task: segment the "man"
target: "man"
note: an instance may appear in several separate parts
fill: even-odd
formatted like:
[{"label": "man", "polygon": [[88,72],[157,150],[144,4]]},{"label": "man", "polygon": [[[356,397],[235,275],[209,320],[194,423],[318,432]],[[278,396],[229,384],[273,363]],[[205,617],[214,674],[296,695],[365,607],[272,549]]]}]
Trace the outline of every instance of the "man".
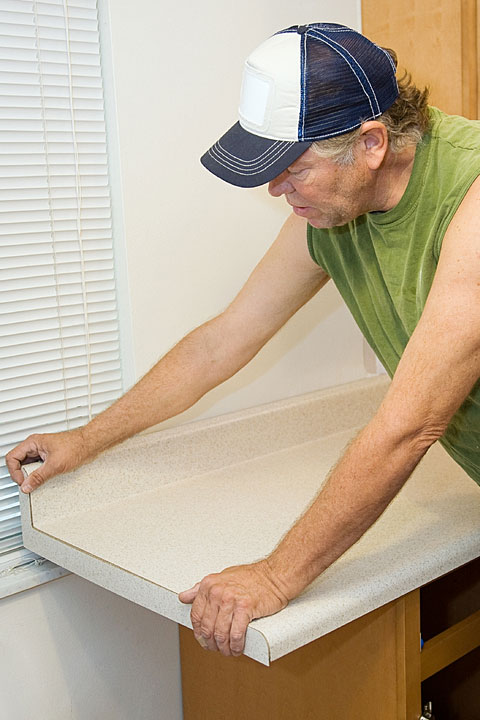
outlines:
[{"label": "man", "polygon": [[[294,210],[272,246],[231,305],[222,314],[190,333],[122,398],[82,429],[50,435],[32,435],[6,456],[13,479],[27,493],[56,473],[68,471],[134,434],[180,412],[245,365],[273,335],[332,276],[365,335],[394,379],[377,414],[349,447],[312,504],[268,558],[252,564],[230,568],[208,577],[179,595],[182,602],[193,603],[191,614],[196,639],[205,647],[229,655],[242,653],[247,625],[254,618],[278,612],[362,536],[392,500],[430,446],[438,439],[480,485],[480,364],[480,156],[480,124],[448,116],[427,107],[426,97],[405,79],[398,89],[391,55],[352,30],[339,25],[315,24],[282,30],[264,43],[246,60],[239,121],[202,159],[205,166],[224,180],[245,187],[268,183],[271,195],[285,198]],[[20,466],[26,458],[41,456],[45,464],[25,481]]]}]

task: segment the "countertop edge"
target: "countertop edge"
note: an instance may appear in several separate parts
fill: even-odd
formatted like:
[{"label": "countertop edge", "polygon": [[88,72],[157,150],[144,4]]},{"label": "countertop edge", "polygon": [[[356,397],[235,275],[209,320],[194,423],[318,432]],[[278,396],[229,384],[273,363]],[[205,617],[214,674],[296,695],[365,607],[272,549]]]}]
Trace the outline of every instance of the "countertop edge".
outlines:
[{"label": "countertop edge", "polygon": [[[156,613],[191,630],[190,613],[191,606],[182,604],[178,599],[177,593],[138,576],[125,569],[99,558],[36,529],[30,525],[24,529],[24,543],[26,548],[45,556],[60,567],[65,568],[82,578]],[[267,638],[260,628],[248,627],[244,654],[266,666],[271,664],[271,650]],[[31,515],[30,496],[23,496],[21,502],[22,512]]]}]

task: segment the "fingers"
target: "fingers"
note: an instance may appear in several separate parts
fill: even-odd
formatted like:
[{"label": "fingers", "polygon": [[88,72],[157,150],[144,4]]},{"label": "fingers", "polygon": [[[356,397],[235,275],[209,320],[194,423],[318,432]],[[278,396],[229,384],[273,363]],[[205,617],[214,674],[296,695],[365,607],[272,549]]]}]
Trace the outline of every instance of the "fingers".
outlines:
[{"label": "fingers", "polygon": [[232,619],[229,641],[231,654],[234,656],[238,656],[242,654],[244,648],[246,632],[248,625],[252,618],[248,614],[244,608],[238,607],[236,612]]},{"label": "fingers", "polygon": [[[38,458],[44,459],[44,455],[41,451],[37,443],[35,436],[30,436],[8,453],[5,458],[7,467],[14,482],[21,486],[23,491],[26,486],[30,485],[30,481],[26,479],[21,467],[25,460]],[[42,474],[36,478],[37,483],[40,479]]]},{"label": "fingers", "polygon": [[206,593],[202,592],[197,594],[193,603],[190,615],[193,630],[195,638],[204,649],[209,649],[209,646],[207,638],[203,636],[202,629],[202,621],[204,609],[207,603]]},{"label": "fingers", "polygon": [[231,566],[219,573],[206,576],[201,582],[178,596],[184,602],[192,602],[191,619],[195,637],[205,649],[218,650],[225,655],[240,655],[244,649],[247,627],[253,619],[273,614],[284,608],[288,603],[288,598],[279,590],[274,578],[268,574],[265,563],[261,561],[250,565]]},{"label": "fingers", "polygon": [[195,634],[201,636],[206,643],[206,648],[213,651],[218,649],[215,640],[215,629],[219,608],[217,600],[210,593],[210,597],[204,596],[201,590],[192,608],[192,618],[195,618],[196,629],[194,629]]},{"label": "fingers", "polygon": [[[77,429],[58,433],[36,434],[30,436],[6,455],[6,463],[12,479],[18,484],[23,492],[29,492],[36,488],[55,475],[66,472],[78,466],[91,457],[92,453],[85,446],[81,429]],[[22,464],[33,459],[40,459],[44,461],[43,466],[34,470],[26,479],[21,468]]]},{"label": "fingers", "polygon": [[222,654],[227,656],[231,654],[231,644],[230,640],[231,630],[235,607],[235,600],[233,594],[225,594],[221,602],[214,627],[213,636],[216,647]]},{"label": "fingers", "polygon": [[189,604],[193,602],[197,594],[198,590],[200,586],[200,583],[197,583],[196,585],[189,589],[178,594],[179,599],[182,603]]},{"label": "fingers", "polygon": [[219,651],[225,656],[234,655],[240,655],[243,651],[247,626],[252,618],[246,610],[244,599],[236,596],[235,591],[222,583],[215,583],[216,576],[208,576],[192,588],[179,594],[179,599],[183,602],[193,602],[191,614],[191,620],[195,638],[204,649]]}]

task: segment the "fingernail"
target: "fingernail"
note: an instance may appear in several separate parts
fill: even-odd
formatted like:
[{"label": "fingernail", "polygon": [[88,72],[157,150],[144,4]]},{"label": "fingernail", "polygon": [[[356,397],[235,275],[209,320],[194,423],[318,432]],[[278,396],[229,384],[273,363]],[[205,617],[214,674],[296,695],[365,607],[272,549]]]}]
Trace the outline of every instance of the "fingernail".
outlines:
[{"label": "fingernail", "polygon": [[21,487],[21,490],[25,493],[29,493],[31,490],[32,489],[30,485],[26,485],[24,483]]}]

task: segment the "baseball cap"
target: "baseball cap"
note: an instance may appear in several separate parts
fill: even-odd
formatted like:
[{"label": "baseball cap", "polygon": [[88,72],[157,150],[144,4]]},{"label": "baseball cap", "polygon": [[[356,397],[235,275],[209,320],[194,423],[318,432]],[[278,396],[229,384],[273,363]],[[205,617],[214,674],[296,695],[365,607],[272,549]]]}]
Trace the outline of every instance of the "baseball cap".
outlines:
[{"label": "baseball cap", "polygon": [[245,63],[239,108],[239,120],[201,158],[202,164],[215,175],[232,184],[242,187],[254,187],[268,182],[279,175],[316,141],[344,134],[377,117],[387,110],[399,95],[394,63],[388,52],[351,28],[334,23],[314,23],[306,25],[293,26],[274,34],[249,55]]}]

